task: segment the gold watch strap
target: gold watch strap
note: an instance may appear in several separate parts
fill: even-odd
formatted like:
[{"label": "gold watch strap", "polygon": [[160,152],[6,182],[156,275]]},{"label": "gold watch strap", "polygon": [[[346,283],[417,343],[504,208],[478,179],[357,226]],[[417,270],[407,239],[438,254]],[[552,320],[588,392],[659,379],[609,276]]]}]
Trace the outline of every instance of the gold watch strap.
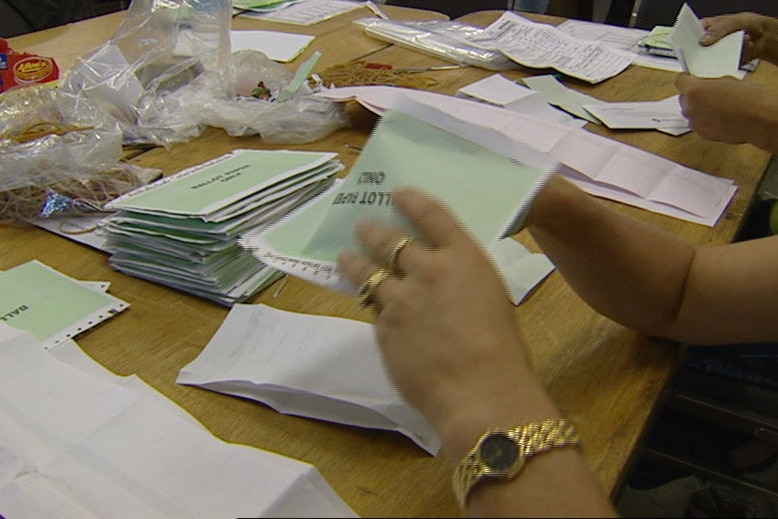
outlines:
[{"label": "gold watch strap", "polygon": [[502,477],[509,480],[516,475],[527,458],[554,448],[580,444],[580,440],[574,426],[568,419],[547,419],[539,422],[531,422],[511,428],[491,429],[482,434],[476,444],[461,461],[455,469],[452,479],[454,492],[460,507],[464,509],[468,495],[474,486],[482,480],[491,476],[489,469],[479,457],[479,449],[483,440],[492,434],[501,433],[512,439],[518,448],[519,459],[516,472]]}]

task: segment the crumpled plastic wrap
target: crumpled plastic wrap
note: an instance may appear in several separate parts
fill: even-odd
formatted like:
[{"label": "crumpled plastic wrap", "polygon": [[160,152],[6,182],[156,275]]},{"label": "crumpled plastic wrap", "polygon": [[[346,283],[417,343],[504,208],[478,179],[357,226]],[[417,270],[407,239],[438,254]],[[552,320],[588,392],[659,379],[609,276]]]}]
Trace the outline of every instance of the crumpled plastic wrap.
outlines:
[{"label": "crumpled plastic wrap", "polygon": [[[143,110],[142,124],[150,128],[159,128],[173,120],[192,115],[191,123],[222,128],[231,136],[260,135],[264,141],[272,143],[302,143],[315,141],[348,124],[349,120],[341,105],[315,96],[307,83],[302,84],[293,96],[285,101],[279,102],[274,99],[281,90],[292,82],[294,74],[259,51],[242,50],[231,54],[222,68],[204,73],[187,85],[175,91],[150,100],[149,106]],[[268,90],[270,99],[259,99],[252,96],[252,92],[260,82]],[[220,94],[222,86],[226,86],[226,93]]]},{"label": "crumpled plastic wrap", "polygon": [[[336,103],[316,98],[308,84],[302,84],[290,98],[280,101],[275,99],[276,92],[289,84],[293,76],[286,68],[257,51],[230,52],[231,3],[227,0],[134,0],[125,19],[107,43],[81,58],[65,77],[59,88],[67,95],[88,100],[111,116],[121,129],[125,143],[147,143],[166,146],[196,138],[207,126],[222,127],[232,136],[259,134],[264,140],[277,143],[302,143],[316,140],[349,123],[343,107]],[[256,99],[243,86],[256,87],[260,80],[272,95],[266,99]]]},{"label": "crumpled plastic wrap", "polygon": [[31,218],[44,218],[101,211],[104,204],[116,197],[151,181],[161,175],[161,171],[137,167],[121,162],[122,138],[119,128],[104,116],[101,110],[83,101],[60,95],[59,90],[44,85],[26,87],[7,92],[0,96],[0,222],[19,223]]}]

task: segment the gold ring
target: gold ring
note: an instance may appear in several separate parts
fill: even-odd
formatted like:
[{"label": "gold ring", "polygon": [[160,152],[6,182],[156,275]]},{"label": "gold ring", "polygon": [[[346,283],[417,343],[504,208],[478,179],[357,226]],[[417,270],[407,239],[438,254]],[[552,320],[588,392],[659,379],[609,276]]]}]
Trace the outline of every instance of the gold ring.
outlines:
[{"label": "gold ring", "polygon": [[360,299],[360,306],[366,307],[374,303],[375,299],[375,294],[381,283],[389,277],[391,273],[387,268],[380,268],[369,276],[362,284],[359,288],[358,292],[358,296]]},{"label": "gold ring", "polygon": [[399,269],[398,260],[399,255],[405,247],[413,241],[413,237],[403,237],[395,244],[388,255],[387,264],[392,271],[396,273]]}]

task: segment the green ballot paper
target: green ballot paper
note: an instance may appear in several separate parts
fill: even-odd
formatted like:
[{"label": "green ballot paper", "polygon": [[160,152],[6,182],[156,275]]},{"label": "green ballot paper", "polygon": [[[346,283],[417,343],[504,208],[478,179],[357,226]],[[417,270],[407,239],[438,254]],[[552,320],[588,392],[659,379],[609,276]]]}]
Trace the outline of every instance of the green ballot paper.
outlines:
[{"label": "green ballot paper", "polygon": [[486,247],[501,238],[517,232],[534,196],[557,164],[547,155],[529,147],[518,146],[494,130],[468,123],[435,108],[404,98],[381,118],[363,151],[346,178],[335,187],[270,228],[243,236],[240,244],[253,251],[258,259],[282,271],[325,286],[346,291],[354,291],[339,275],[335,266],[337,254],[344,249],[359,250],[354,235],[354,222],[363,217],[383,220],[411,235],[417,234],[392,206],[391,192],[396,187],[411,186],[431,194],[445,202],[478,241]]},{"label": "green ballot paper", "polygon": [[112,317],[127,308],[129,304],[102,291],[96,290],[36,260],[32,260],[0,273],[0,321],[17,329],[30,331],[48,350]]}]

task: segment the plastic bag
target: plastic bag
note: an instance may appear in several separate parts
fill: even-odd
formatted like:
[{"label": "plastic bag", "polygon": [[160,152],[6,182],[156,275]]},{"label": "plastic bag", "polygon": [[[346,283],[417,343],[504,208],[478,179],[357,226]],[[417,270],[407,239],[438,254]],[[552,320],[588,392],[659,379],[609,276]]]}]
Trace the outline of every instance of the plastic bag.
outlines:
[{"label": "plastic bag", "polygon": [[[242,50],[232,54],[227,67],[220,71],[215,81],[225,81],[234,95],[220,98],[216,97],[207,98],[208,89],[193,89],[191,97],[185,91],[180,102],[187,110],[198,111],[204,124],[222,128],[231,136],[260,135],[264,141],[275,143],[301,143],[315,141],[346,125],[349,121],[341,104],[317,97],[306,83],[302,83],[289,99],[280,102],[276,100],[282,91],[295,83],[293,74],[283,66],[273,61],[261,52],[249,50]],[[257,88],[264,93],[265,99],[252,95]],[[211,74],[204,74],[203,81]]]},{"label": "plastic bag", "polygon": [[316,140],[348,122],[342,107],[334,103],[314,97],[308,85],[302,85],[292,98],[279,102],[272,98],[258,99],[239,93],[239,86],[247,82],[255,86],[261,81],[272,90],[282,88],[293,79],[286,68],[256,51],[242,51],[233,56],[230,52],[231,1],[224,0],[134,0],[125,19],[108,42],[81,59],[66,76],[60,88],[68,95],[87,98],[115,119],[122,130],[124,142],[159,144],[167,147],[174,143],[187,141],[199,135],[207,125],[225,128],[230,135],[259,134],[268,141],[298,143]]},{"label": "plastic bag", "polygon": [[30,218],[58,216],[86,212],[101,211],[104,204],[116,197],[151,181],[161,175],[160,171],[136,167],[119,161],[122,150],[122,137],[119,128],[108,120],[101,110],[80,100],[74,104],[74,99],[61,95],[56,89],[45,86],[29,86],[4,93],[0,97],[0,221],[18,223]]},{"label": "plastic bag", "polygon": [[485,29],[455,21],[428,20],[412,21],[399,21],[376,18],[360,18],[353,23],[363,26],[365,31],[369,36],[386,41],[441,58],[454,63],[474,66],[490,70],[503,70],[517,68],[516,64],[498,50],[481,48],[470,41],[479,35]]}]

